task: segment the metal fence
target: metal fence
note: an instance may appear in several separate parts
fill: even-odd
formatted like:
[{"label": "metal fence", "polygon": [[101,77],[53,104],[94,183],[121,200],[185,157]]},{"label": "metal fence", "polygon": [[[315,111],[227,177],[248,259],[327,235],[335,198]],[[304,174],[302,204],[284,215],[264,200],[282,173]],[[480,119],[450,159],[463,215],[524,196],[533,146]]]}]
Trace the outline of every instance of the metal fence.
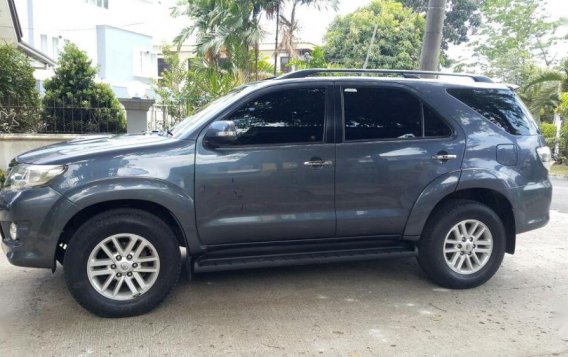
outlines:
[{"label": "metal fence", "polygon": [[116,107],[100,106],[95,103],[90,103],[82,101],[69,102],[50,106],[35,106],[21,105],[17,103],[0,104],[0,133],[35,133],[68,134],[109,133],[126,133],[126,113],[122,107]]},{"label": "metal fence", "polygon": [[162,131],[172,127],[187,117],[186,112],[186,107],[182,104],[163,104],[157,103],[152,106],[149,111],[148,131]]}]

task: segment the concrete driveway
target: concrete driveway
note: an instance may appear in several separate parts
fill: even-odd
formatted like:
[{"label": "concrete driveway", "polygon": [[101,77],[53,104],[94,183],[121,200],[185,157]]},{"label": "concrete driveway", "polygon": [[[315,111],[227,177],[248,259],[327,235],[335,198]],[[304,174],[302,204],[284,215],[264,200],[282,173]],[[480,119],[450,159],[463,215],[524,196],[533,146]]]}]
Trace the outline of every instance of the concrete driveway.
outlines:
[{"label": "concrete driveway", "polygon": [[568,355],[568,213],[553,211],[551,223],[545,228],[519,236],[516,255],[506,257],[502,267],[495,277],[482,287],[464,291],[451,291],[439,288],[427,280],[414,259],[201,274],[192,282],[182,279],[177,288],[161,307],[149,314],[134,318],[109,320],[95,317],[78,306],[66,290],[61,268],[53,276],[49,271],[11,267],[4,258],[0,258],[0,356],[40,355],[45,356],[135,355],[148,356],[169,355],[206,356],[219,355],[298,356],[375,356],[379,355],[472,356],[488,355],[527,356]]}]

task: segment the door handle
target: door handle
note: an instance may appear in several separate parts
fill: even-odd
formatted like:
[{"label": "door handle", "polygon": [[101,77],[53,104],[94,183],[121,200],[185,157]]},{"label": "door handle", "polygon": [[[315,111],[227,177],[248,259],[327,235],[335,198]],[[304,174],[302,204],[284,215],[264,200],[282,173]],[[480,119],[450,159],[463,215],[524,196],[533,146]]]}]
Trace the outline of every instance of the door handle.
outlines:
[{"label": "door handle", "polygon": [[305,161],[304,164],[305,166],[316,167],[329,166],[333,164],[334,163],[330,160],[325,160],[327,161],[321,160],[312,160],[308,161]]},{"label": "door handle", "polygon": [[442,154],[438,153],[440,154],[432,155],[432,159],[437,160],[445,161],[453,159],[457,159],[457,155],[453,154]]}]

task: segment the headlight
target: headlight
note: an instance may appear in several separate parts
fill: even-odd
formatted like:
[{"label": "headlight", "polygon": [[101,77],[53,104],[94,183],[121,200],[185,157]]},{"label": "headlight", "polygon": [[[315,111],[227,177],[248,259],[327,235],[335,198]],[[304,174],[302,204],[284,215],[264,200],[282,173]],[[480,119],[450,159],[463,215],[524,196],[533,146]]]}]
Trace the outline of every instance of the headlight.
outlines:
[{"label": "headlight", "polygon": [[2,188],[9,190],[21,190],[27,188],[45,185],[51,180],[65,172],[66,167],[62,165],[36,165],[20,164],[15,166],[10,170]]}]

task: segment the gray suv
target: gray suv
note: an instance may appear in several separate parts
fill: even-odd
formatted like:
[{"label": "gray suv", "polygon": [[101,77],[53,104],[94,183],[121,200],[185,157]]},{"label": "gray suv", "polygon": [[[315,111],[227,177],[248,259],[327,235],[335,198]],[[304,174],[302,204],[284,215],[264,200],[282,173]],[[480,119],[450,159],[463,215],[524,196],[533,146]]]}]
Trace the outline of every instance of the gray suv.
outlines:
[{"label": "gray suv", "polygon": [[485,77],[461,74],[448,75],[431,72],[374,70],[304,70],[237,88],[169,130],[163,132],[87,138],[41,148],[15,157],[0,195],[0,234],[7,259],[16,266],[56,269],[56,261],[63,266],[67,287],[79,304],[97,315],[111,317],[131,316],[147,312],[159,304],[175,286],[183,267],[190,275],[196,272],[370,259],[399,256],[416,256],[420,265],[431,279],[443,287],[458,289],[476,287],[494,276],[506,252],[514,253],[517,234],[544,226],[548,222],[552,188],[547,175],[552,156],[529,113],[512,90]]}]

